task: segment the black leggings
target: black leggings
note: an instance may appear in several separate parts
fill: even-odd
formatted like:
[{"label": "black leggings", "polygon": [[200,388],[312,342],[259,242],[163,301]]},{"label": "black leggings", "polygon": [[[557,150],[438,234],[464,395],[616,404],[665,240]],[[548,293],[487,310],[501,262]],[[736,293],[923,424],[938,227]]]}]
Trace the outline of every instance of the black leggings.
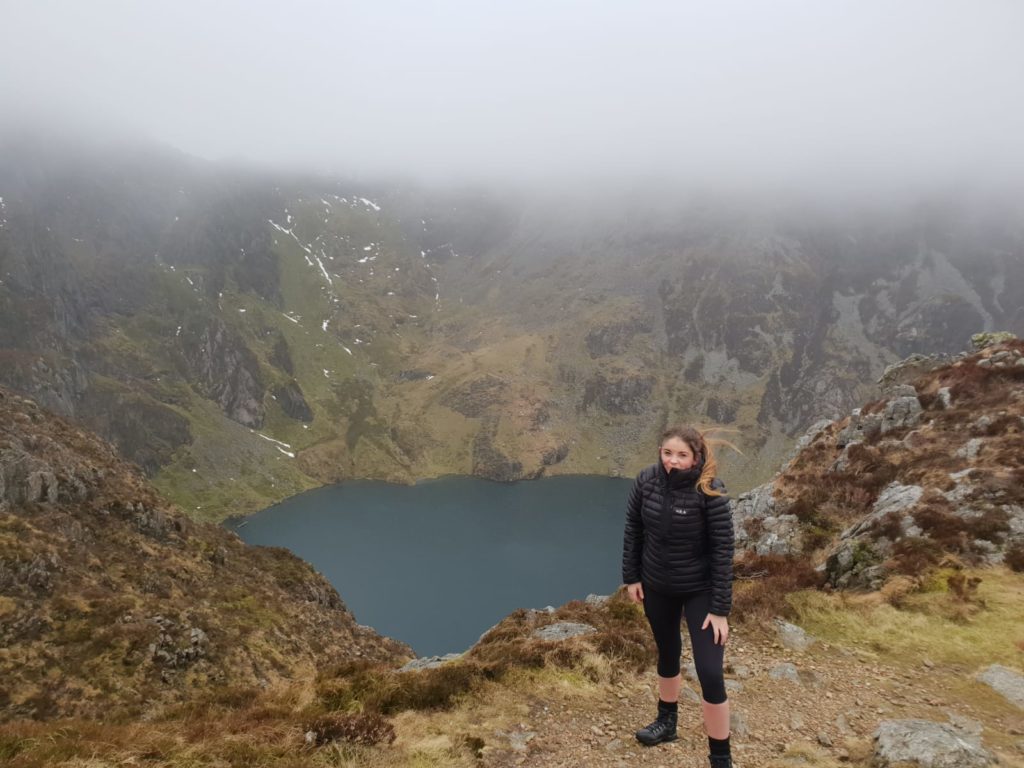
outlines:
[{"label": "black leggings", "polygon": [[668,596],[657,593],[644,585],[644,610],[652,629],[659,653],[657,669],[659,677],[672,678],[679,674],[682,645],[680,630],[681,619],[684,612],[689,631],[694,661],[704,700],[712,704],[719,704],[726,701],[723,668],[724,646],[714,643],[714,632],[712,627],[702,630],[702,625],[709,612],[710,604],[710,591],[704,591],[676,596]]}]

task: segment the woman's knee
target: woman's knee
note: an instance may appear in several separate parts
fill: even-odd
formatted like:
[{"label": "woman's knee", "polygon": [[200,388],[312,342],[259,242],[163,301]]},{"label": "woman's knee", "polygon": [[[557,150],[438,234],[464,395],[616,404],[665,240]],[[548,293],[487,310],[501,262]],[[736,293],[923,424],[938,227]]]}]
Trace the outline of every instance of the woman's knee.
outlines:
[{"label": "woman's knee", "polygon": [[676,641],[678,636],[662,635],[655,638],[658,649],[658,674],[662,677],[674,677],[680,673],[680,661],[682,650],[681,640]]},{"label": "woman's knee", "polygon": [[724,678],[724,674],[721,664],[709,663],[697,664],[697,675],[701,686],[703,699],[709,703],[714,704],[724,703],[727,699]]},{"label": "woman's knee", "polygon": [[659,654],[659,658],[657,666],[657,672],[659,677],[670,678],[678,676],[681,668],[680,663],[680,657],[678,653],[673,657],[670,655],[665,655]]}]

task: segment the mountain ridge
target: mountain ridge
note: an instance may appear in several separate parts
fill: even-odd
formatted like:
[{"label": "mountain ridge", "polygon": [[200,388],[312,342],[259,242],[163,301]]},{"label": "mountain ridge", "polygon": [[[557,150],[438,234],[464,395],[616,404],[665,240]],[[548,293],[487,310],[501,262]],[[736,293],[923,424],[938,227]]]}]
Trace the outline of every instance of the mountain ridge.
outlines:
[{"label": "mountain ridge", "polygon": [[700,199],[648,200],[639,195],[620,205],[613,193],[587,205],[477,190],[445,191],[363,185],[332,179],[227,170],[172,154],[91,155],[76,150],[44,163],[38,149],[7,146],[0,152],[0,195],[6,202],[0,242],[0,381],[101,433],[153,477],[159,488],[195,516],[211,520],[251,512],[302,490],[357,477],[403,482],[457,472],[506,481],[557,473],[630,474],[647,461],[658,431],[668,420],[734,427],[743,455],[726,480],[742,490],[766,480],[801,432],[819,418],[842,413],[868,397],[884,367],[911,352],[957,352],[966,341],[964,329],[1024,331],[1024,241],[1017,209],[947,199],[897,210],[773,206],[760,211]]}]

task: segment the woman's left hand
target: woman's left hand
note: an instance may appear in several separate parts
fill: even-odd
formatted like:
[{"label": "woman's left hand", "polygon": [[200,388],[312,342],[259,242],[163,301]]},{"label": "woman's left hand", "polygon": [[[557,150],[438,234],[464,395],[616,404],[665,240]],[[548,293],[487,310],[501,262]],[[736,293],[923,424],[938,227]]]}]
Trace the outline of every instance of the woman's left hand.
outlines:
[{"label": "woman's left hand", "polygon": [[729,633],[728,621],[726,617],[708,613],[706,618],[701,628],[706,629],[711,626],[714,633],[714,643],[725,646]]}]

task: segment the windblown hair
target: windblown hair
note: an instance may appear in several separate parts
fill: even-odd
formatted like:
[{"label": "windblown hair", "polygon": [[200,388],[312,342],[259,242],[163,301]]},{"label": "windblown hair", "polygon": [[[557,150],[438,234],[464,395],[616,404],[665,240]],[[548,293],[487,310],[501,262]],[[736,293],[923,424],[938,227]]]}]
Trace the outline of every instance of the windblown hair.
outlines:
[{"label": "windblown hair", "polygon": [[659,443],[659,447],[672,438],[679,438],[689,446],[698,461],[703,459],[704,463],[700,476],[696,484],[698,489],[708,496],[718,496],[725,495],[720,491],[711,489],[711,485],[717,474],[717,461],[715,455],[715,448],[722,445],[727,446],[742,454],[736,446],[724,439],[711,436],[714,432],[725,431],[720,428],[714,428],[701,431],[694,427],[687,425],[677,425],[668,428],[663,432]]}]

